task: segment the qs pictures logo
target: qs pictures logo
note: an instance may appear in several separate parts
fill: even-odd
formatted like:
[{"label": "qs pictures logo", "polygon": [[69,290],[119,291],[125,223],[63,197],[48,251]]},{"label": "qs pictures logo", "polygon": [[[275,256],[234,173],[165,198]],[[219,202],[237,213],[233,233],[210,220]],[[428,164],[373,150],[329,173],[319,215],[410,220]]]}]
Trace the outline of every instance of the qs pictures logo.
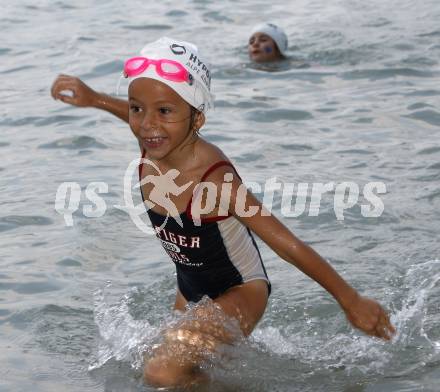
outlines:
[{"label": "qs pictures logo", "polygon": [[[194,226],[200,226],[204,216],[213,212],[216,207],[219,216],[227,216],[232,213],[236,216],[245,218],[257,215],[266,216],[270,215],[274,204],[280,206],[282,217],[295,218],[306,214],[310,217],[317,216],[321,213],[321,202],[323,198],[327,200],[325,212],[329,213],[329,197],[332,198],[332,207],[337,220],[344,220],[346,211],[360,204],[360,212],[364,218],[377,218],[381,216],[385,207],[379,195],[386,193],[386,185],[381,182],[370,182],[361,187],[354,182],[305,183],[296,183],[279,182],[276,177],[269,178],[263,184],[255,182],[240,183],[236,192],[235,205],[231,205],[231,193],[234,177],[232,173],[226,173],[221,184],[206,181],[196,184],[193,190],[190,208],[191,216]],[[155,163],[145,158],[139,158],[130,162],[123,179],[123,205],[112,206],[127,213],[135,225],[145,234],[156,235],[165,227],[169,219],[173,219],[183,228],[181,216],[173,200],[193,185],[192,181],[179,186],[175,183],[180,173],[177,169],[171,169],[163,174]],[[55,199],[55,210],[63,216],[67,226],[74,226],[73,214],[80,209],[80,201],[83,191],[77,182],[64,182],[58,188]],[[96,218],[103,216],[107,207],[105,201],[100,195],[108,193],[109,185],[103,182],[94,182],[87,185],[84,192],[87,201],[82,207],[82,212],[85,217]],[[160,227],[153,228],[145,215],[148,210],[157,206],[164,212],[164,220]],[[132,191],[141,192],[144,185],[148,192],[148,199],[135,205]],[[250,191],[258,195],[261,202],[257,205],[249,205],[245,202]],[[139,182],[138,172],[140,164],[149,166],[148,174]]]}]

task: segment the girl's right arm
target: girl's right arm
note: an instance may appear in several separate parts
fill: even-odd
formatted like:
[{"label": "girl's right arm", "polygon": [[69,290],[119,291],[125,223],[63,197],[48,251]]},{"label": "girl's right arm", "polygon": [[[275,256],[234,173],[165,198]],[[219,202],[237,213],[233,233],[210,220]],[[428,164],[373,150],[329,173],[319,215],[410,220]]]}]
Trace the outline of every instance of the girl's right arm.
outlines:
[{"label": "girl's right arm", "polygon": [[[78,78],[76,77],[61,74],[55,80],[51,88],[51,94],[53,98],[72,105],[80,107],[92,107],[107,111],[124,121],[128,123],[129,109],[128,102],[124,100],[112,97],[106,94],[100,93],[92,89]],[[72,95],[65,95],[64,91],[70,91]]]},{"label": "girl's right arm", "polygon": [[[265,209],[261,202],[243,185],[239,177],[229,168],[222,167],[216,170],[210,178],[217,186],[220,203],[226,209],[271,247],[279,256],[300,270],[314,280],[330,293],[340,305],[352,325],[368,334],[388,340],[394,335],[395,329],[391,323],[387,313],[380,304],[373,300],[362,296],[333,269],[331,265],[310,247],[299,239],[273,215]],[[231,191],[226,193],[230,196],[223,197],[222,192],[226,174],[232,174]]]}]

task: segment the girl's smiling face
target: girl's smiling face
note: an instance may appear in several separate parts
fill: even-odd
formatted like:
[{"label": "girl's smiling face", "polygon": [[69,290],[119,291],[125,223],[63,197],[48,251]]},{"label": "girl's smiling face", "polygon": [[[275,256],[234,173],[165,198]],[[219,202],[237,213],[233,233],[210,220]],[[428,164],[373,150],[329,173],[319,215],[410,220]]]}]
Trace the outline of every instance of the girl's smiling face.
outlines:
[{"label": "girl's smiling face", "polygon": [[259,62],[268,62],[280,60],[282,57],[276,44],[274,40],[266,34],[257,32],[252,35],[249,40],[248,46],[248,50],[249,56],[252,61]]},{"label": "girl's smiling face", "polygon": [[200,114],[194,114],[193,110],[189,104],[185,101],[173,90],[162,82],[153,79],[141,77],[131,82],[128,92],[129,98],[129,123],[132,131],[138,140],[141,147],[150,159],[158,160],[178,154],[179,148],[184,146],[193,140],[196,136],[196,132],[203,124],[204,117]]}]

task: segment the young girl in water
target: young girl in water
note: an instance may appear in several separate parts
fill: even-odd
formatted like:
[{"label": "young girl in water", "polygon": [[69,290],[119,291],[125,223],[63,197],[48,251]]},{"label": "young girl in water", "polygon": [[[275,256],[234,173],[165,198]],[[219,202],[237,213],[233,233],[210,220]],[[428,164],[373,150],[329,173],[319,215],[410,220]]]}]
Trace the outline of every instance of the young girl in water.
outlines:
[{"label": "young girl in water", "polygon": [[[377,302],[362,296],[343,279],[322,257],[296,237],[276,218],[266,211],[258,200],[245,188],[239,175],[227,157],[219,148],[203,139],[198,132],[204,124],[207,111],[212,105],[209,69],[195,46],[189,43],[167,38],[163,38],[144,47],[140,55],[125,61],[124,72],[129,80],[127,113],[120,113],[121,118],[128,117],[130,128],[138,141],[144,162],[139,168],[142,196],[149,208],[148,214],[159,240],[175,264],[177,273],[177,292],[174,308],[192,316],[181,319],[181,323],[165,332],[164,342],[153,350],[153,354],[146,361],[144,371],[145,380],[153,385],[163,387],[187,385],[204,379],[200,367],[207,352],[213,351],[222,343],[233,343],[236,337],[226,324],[222,314],[235,319],[245,337],[251,333],[264,313],[272,289],[253,236],[253,232],[270,246],[279,256],[305,273],[327,290],[337,301],[353,326],[370,335],[389,340],[394,332],[387,314]],[[52,86],[52,97],[68,102],[62,91],[69,88],[61,75]],[[173,180],[173,192],[160,179],[165,177]],[[170,217],[166,204],[175,206],[177,213]],[[198,306],[191,308],[185,306],[190,302],[199,302]],[[170,195],[162,204],[159,195]]]}]

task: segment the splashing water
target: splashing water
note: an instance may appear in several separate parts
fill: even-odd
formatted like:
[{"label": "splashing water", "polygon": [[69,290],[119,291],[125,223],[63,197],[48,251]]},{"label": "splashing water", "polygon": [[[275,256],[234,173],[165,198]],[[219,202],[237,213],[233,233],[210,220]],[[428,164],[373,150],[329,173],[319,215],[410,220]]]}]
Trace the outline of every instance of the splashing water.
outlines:
[{"label": "splashing water", "polygon": [[93,370],[103,366],[106,362],[112,358],[122,361],[129,361],[136,370],[142,365],[142,354],[145,349],[145,345],[154,338],[158,334],[158,330],[152,326],[148,321],[140,320],[134,320],[130,313],[129,305],[131,297],[137,289],[133,289],[132,291],[124,296],[120,302],[112,305],[108,304],[105,292],[101,290],[94,292],[95,312],[94,320],[98,327],[100,336],[102,340],[99,347],[96,360],[89,366],[89,370]]},{"label": "splashing water", "polygon": [[[350,331],[343,333],[338,332],[338,320],[327,319],[320,321],[313,329],[306,325],[297,326],[305,320],[296,321],[297,325],[287,325],[281,328],[272,326],[258,327],[252,335],[252,341],[259,349],[275,355],[294,359],[312,369],[312,373],[333,369],[343,369],[348,375],[357,374],[374,376],[393,373],[397,376],[413,372],[430,363],[434,363],[440,359],[440,317],[439,313],[440,285],[440,260],[433,260],[410,266],[403,278],[398,289],[393,294],[391,307],[396,309],[390,318],[397,331],[391,343]],[[341,323],[346,321],[341,319]]]},{"label": "splashing water", "polygon": [[185,312],[175,311],[157,325],[152,325],[146,320],[135,320],[132,315],[135,299],[143,296],[138,288],[132,288],[118,303],[110,304],[106,290],[99,290],[94,294],[95,306],[95,322],[98,327],[101,341],[95,359],[89,367],[89,371],[98,369],[111,359],[130,363],[131,367],[137,370],[141,368],[144,362],[144,357],[152,356],[159,348],[169,356],[175,358],[184,353],[185,357],[192,356],[203,359],[198,365],[205,370],[211,368],[225,356],[232,357],[229,342],[238,342],[243,339],[238,321],[226,315],[219,306],[207,296],[197,303],[188,303]]},{"label": "splashing water", "polygon": [[[128,363],[133,369],[140,369],[146,356],[154,355],[156,349],[166,343],[166,353],[174,358],[183,353],[205,358],[198,365],[209,373],[212,380],[223,381],[227,386],[235,382],[239,386],[250,382],[263,385],[273,377],[281,382],[280,375],[306,385],[311,384],[323,377],[350,377],[354,382],[373,377],[391,376],[395,377],[408,376],[412,377],[440,359],[440,319],[438,308],[440,293],[440,260],[434,260],[412,266],[389,288],[388,307],[393,308],[392,323],[397,327],[397,332],[391,343],[367,336],[350,329],[340,310],[315,319],[310,318],[308,310],[304,310],[305,319],[301,317],[290,322],[283,321],[281,326],[278,312],[268,311],[267,320],[255,330],[249,339],[243,339],[236,320],[229,319],[213,301],[206,297],[196,304],[189,304],[185,312],[175,312],[166,317],[165,303],[152,308],[143,306],[150,296],[137,288],[132,289],[120,299],[112,303],[104,291],[97,291],[95,295],[95,321],[98,326],[101,340],[96,359],[89,369],[98,369],[111,359]],[[198,336],[191,335],[194,326],[212,338],[220,340],[217,327],[221,325],[234,339],[234,345],[224,344],[212,347],[210,338],[200,341]],[[209,320],[212,330],[203,330],[203,324]],[[283,301],[282,309],[288,307],[287,302]]]},{"label": "splashing water", "polygon": [[423,353],[422,366],[429,362],[438,359],[440,354],[440,331],[439,327],[440,323],[439,305],[440,301],[440,260],[436,259],[415,265],[410,266],[404,278],[404,289],[408,292],[407,296],[401,296],[404,298],[401,306],[401,310],[397,312],[392,319],[396,326],[398,331],[395,339],[395,343],[403,346],[407,349],[414,349]]}]

